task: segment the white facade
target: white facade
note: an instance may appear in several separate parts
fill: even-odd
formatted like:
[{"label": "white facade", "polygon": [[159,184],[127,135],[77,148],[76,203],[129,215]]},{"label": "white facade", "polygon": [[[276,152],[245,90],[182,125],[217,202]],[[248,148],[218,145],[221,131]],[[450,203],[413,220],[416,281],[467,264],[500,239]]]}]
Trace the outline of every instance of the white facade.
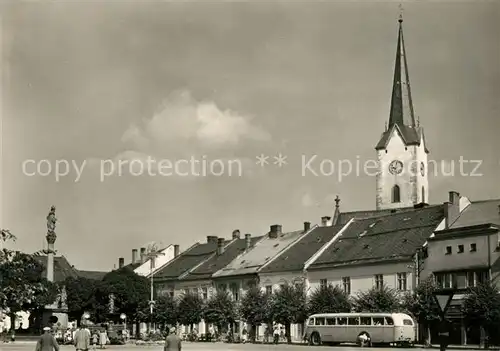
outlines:
[{"label": "white facade", "polygon": [[311,292],[320,287],[322,283],[338,285],[353,296],[360,292],[365,292],[377,285],[377,279],[380,283],[380,275],[384,285],[388,287],[402,292],[411,291],[414,285],[414,273],[413,262],[397,262],[395,263],[389,263],[358,266],[350,266],[326,269],[322,270],[311,270],[307,271],[307,278]]},{"label": "white facade", "polygon": [[135,273],[139,275],[148,277],[151,273],[154,274],[162,267],[169,262],[175,257],[175,252],[174,245],[169,245],[164,249],[160,251],[160,255],[155,259],[154,263],[154,267],[155,268],[151,269],[151,263],[149,259],[147,260],[134,270]]},{"label": "white facade", "polygon": [[[376,177],[376,187],[377,209],[388,209],[405,207],[409,207],[422,202],[428,203],[428,160],[423,138],[422,136],[420,145],[414,145],[406,146],[401,135],[399,127],[393,126],[386,148],[377,151],[378,166],[379,168]],[[393,190],[395,186],[399,187],[399,201],[394,201]],[[391,166],[397,162],[401,162],[402,166],[401,170],[396,170]]]}]

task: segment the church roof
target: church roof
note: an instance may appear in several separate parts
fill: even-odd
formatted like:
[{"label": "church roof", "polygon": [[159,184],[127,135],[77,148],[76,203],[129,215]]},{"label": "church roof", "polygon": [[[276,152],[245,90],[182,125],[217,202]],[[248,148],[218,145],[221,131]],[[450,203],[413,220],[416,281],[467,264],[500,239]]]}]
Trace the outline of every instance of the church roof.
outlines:
[{"label": "church roof", "polygon": [[377,150],[386,148],[392,134],[397,131],[407,146],[412,145],[420,145],[422,138],[424,141],[424,145],[426,145],[423,129],[416,124],[411,91],[409,73],[403,34],[402,18],[400,18],[399,23],[397,47],[396,53],[391,100],[389,121],[387,130],[383,133],[376,147]]},{"label": "church roof", "polygon": [[309,269],[331,268],[340,266],[373,263],[384,261],[403,260],[409,260],[415,253],[416,249],[424,244],[444,218],[444,205],[434,205],[408,211],[397,212],[374,218],[356,219],[348,225],[340,237],[319,256],[311,265]]},{"label": "church roof", "polygon": [[406,51],[404,43],[403,29],[402,24],[403,21],[401,17],[399,20],[399,26],[397,47],[394,72],[389,123],[389,128],[396,124],[402,126],[409,126],[414,127],[416,126],[413,107],[410,84],[408,66],[406,56]]},{"label": "church roof", "polygon": [[[209,279],[213,274],[227,265],[246,250],[246,239],[237,239],[230,242],[225,246],[224,251],[221,255],[213,255],[200,265],[180,278],[183,280],[190,280]],[[263,238],[262,236],[251,238],[251,246],[253,247],[257,242]]]}]

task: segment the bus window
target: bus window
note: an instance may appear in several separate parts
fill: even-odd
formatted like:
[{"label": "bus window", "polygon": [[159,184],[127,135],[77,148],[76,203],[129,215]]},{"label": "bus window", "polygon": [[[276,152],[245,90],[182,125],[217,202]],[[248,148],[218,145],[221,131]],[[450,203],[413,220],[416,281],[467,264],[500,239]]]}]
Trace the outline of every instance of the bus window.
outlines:
[{"label": "bus window", "polygon": [[360,324],[363,325],[371,325],[371,317],[360,317]]},{"label": "bus window", "polygon": [[336,323],[336,321],[334,317],[332,318],[326,318],[326,325],[336,325],[335,321]]},{"label": "bus window", "polygon": [[385,317],[385,325],[394,325],[394,321],[393,320],[391,317]]},{"label": "bus window", "polygon": [[315,325],[325,325],[325,318],[321,318],[320,316],[320,318],[316,317],[315,320]]},{"label": "bus window", "polygon": [[404,319],[403,321],[403,325],[409,326],[413,326],[413,322],[412,321],[408,319]]},{"label": "bus window", "polygon": [[308,322],[308,325],[314,325],[314,318],[310,318]]},{"label": "bus window", "polygon": [[338,317],[337,320],[337,325],[347,325],[347,318],[345,317]]},{"label": "bus window", "polygon": [[359,325],[359,318],[357,317],[349,317],[348,321],[348,325]]},{"label": "bus window", "polygon": [[373,317],[373,325],[377,326],[381,326],[384,325],[384,318],[382,317]]}]

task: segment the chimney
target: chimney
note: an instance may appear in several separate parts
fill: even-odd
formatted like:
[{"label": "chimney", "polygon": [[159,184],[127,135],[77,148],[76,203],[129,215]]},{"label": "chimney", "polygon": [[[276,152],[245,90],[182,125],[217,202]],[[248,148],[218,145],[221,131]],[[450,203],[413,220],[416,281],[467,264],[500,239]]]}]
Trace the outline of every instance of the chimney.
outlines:
[{"label": "chimney", "polygon": [[310,229],[311,223],[309,222],[304,222],[304,233],[308,232]]},{"label": "chimney", "polygon": [[282,232],[282,226],[280,225],[271,225],[270,227],[269,238],[273,238],[274,239],[278,237]]},{"label": "chimney", "polygon": [[124,258],[122,257],[120,257],[119,260],[118,268],[120,269],[124,267]]},{"label": "chimney", "polygon": [[239,239],[240,237],[240,233],[239,229],[237,229],[233,231],[232,233],[232,237],[233,241],[235,239]]},{"label": "chimney", "polygon": [[218,237],[216,236],[207,236],[207,243],[217,243],[217,241]]},{"label": "chimney", "polygon": [[137,249],[133,249],[132,252],[132,264],[134,264],[138,262],[138,251]]},{"label": "chimney", "polygon": [[224,251],[224,240],[225,242],[224,238],[218,238],[217,245],[217,255],[221,255]]},{"label": "chimney", "polygon": [[180,246],[176,244],[175,246],[174,244],[174,257],[177,257],[179,254],[180,250]]},{"label": "chimney", "polygon": [[251,234],[245,234],[246,250],[249,250],[251,247]]},{"label": "chimney", "polygon": [[328,221],[332,218],[328,216],[323,216],[321,219],[322,226],[324,227],[328,226]]},{"label": "chimney", "polygon": [[142,247],[141,249],[140,247],[140,262],[143,263],[146,261],[146,248]]},{"label": "chimney", "polygon": [[446,229],[449,229],[452,224],[457,220],[460,214],[460,195],[459,193],[454,191],[450,191],[449,194],[449,201],[444,203],[445,219],[445,223]]}]

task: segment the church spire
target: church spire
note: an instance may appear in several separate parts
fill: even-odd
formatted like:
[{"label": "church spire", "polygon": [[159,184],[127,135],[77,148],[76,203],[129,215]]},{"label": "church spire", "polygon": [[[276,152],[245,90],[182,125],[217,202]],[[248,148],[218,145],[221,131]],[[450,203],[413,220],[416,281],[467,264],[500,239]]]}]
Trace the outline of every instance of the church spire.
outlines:
[{"label": "church spire", "polygon": [[402,28],[403,19],[401,13],[399,19],[399,29],[395,64],[391,104],[389,123],[389,128],[396,124],[400,126],[407,126],[414,127],[416,126],[413,108],[407,62],[403,36],[403,26]]}]

